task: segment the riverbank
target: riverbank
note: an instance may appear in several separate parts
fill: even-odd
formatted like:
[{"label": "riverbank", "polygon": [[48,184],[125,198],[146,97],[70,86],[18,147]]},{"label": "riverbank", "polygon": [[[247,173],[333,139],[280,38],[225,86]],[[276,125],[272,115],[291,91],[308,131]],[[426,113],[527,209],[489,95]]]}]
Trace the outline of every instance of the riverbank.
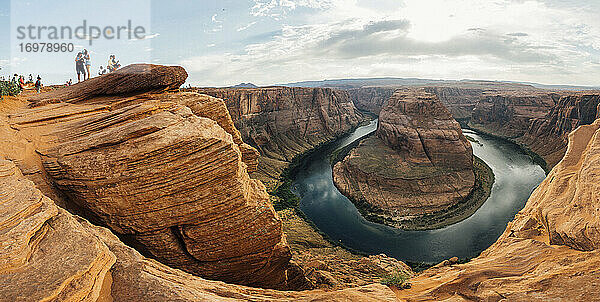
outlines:
[{"label": "riverbank", "polygon": [[302,211],[299,206],[300,198],[293,191],[293,183],[298,172],[306,168],[310,163],[310,158],[321,153],[327,153],[341,140],[348,137],[359,128],[372,122],[373,115],[363,112],[365,116],[365,121],[341,135],[329,141],[320,144],[315,147],[296,156],[279,176],[279,185],[270,194],[274,206],[283,223],[283,230],[292,252],[292,261],[302,267],[307,277],[317,288],[330,289],[340,289],[365,285],[380,282],[383,277],[399,271],[412,275],[411,268],[403,262],[396,259],[382,254],[374,255],[355,250],[346,246],[340,241],[333,240],[316,226]]},{"label": "riverbank", "polygon": [[[420,216],[415,216],[401,220],[390,216],[379,208],[366,201],[362,195],[356,196],[345,196],[350,200],[365,219],[371,222],[382,224],[409,231],[417,231],[437,229],[457,223],[468,218],[480,208],[490,196],[495,177],[491,168],[482,160],[474,155],[473,164],[475,178],[475,182],[469,194],[460,202],[446,209],[433,213],[427,214]],[[370,133],[345,146],[334,151],[328,156],[332,167],[349,155],[351,151],[357,147],[364,141],[371,138],[374,133]],[[373,160],[370,154],[375,151],[368,151],[365,155],[369,160]],[[381,170],[381,167],[393,166],[393,163],[387,164],[378,164]],[[470,141],[480,145],[483,144],[470,137]],[[401,177],[413,177],[418,176],[406,174]],[[382,158],[391,158],[389,154]],[[380,146],[374,148],[381,151]],[[370,161],[364,165],[371,165]],[[392,174],[397,176],[400,174]]]}]

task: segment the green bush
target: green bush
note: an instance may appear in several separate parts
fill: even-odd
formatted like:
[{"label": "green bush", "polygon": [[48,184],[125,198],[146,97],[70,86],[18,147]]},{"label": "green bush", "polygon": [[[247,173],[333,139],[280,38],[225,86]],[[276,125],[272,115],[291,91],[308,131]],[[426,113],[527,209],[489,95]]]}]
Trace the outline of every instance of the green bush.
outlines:
[{"label": "green bush", "polygon": [[380,283],[384,285],[390,286],[394,286],[400,288],[410,279],[410,277],[406,272],[402,271],[398,271],[398,272],[391,273],[381,278],[381,279]]},{"label": "green bush", "polygon": [[0,95],[5,96],[3,95],[11,96],[15,96],[19,94],[21,92],[19,87],[18,84],[6,81],[0,81]]}]

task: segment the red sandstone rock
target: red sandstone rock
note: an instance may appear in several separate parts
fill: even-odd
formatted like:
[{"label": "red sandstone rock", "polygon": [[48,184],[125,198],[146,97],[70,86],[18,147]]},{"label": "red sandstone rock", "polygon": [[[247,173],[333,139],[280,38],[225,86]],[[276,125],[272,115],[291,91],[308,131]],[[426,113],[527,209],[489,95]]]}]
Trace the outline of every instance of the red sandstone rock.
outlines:
[{"label": "red sandstone rock", "polygon": [[2,300],[19,301],[186,301],[383,301],[395,301],[394,293],[387,287],[377,284],[336,291],[325,291],[319,290],[296,292],[288,292],[247,287],[206,280],[167,266],[154,260],[143,257],[140,253],[125,245],[107,229],[96,226],[55,206],[52,200],[40,193],[31,181],[27,180],[12,162],[0,159],[0,240],[0,296]]},{"label": "red sandstone rock", "polygon": [[474,185],[473,158],[471,145],[462,134],[460,127],[436,96],[421,89],[402,89],[395,92],[382,109],[376,136],[366,139],[341,162],[335,165],[333,170],[335,183],[342,193],[359,203],[374,215],[384,218],[389,225],[400,225],[402,220],[408,217],[441,211],[465,199],[471,191]]},{"label": "red sandstone rock", "polygon": [[166,90],[178,89],[184,83],[187,78],[187,73],[182,67],[176,66],[167,66],[144,64],[133,64],[120,69],[115,72],[96,77],[74,85],[30,97],[29,100],[35,105],[44,104],[50,102],[70,102],[74,103],[79,102],[95,97],[103,96],[126,95],[132,93],[154,91],[158,92]]}]

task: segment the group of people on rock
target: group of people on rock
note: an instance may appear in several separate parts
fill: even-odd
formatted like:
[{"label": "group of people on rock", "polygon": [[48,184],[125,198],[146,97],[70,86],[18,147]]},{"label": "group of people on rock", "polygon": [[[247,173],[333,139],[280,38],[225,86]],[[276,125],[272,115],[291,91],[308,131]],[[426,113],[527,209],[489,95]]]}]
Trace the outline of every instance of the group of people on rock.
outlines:
[{"label": "group of people on rock", "polygon": [[[19,88],[19,93],[20,93],[25,89],[26,85],[33,84],[38,94],[39,93],[40,93],[42,85],[41,80],[41,78],[38,74],[37,79],[34,84],[33,75],[31,74],[30,73],[27,81],[25,81],[25,76],[16,74],[14,74],[10,82]],[[4,77],[2,80],[4,81]]]},{"label": "group of people on rock", "polygon": [[[91,59],[90,54],[87,49],[82,49],[84,50],[78,53],[75,59],[78,82],[81,82],[81,78],[83,75],[83,81],[90,79],[91,75]],[[102,65],[97,75],[101,75],[113,72],[120,68],[121,66],[120,62],[117,60],[115,55],[110,55],[106,70]]]}]

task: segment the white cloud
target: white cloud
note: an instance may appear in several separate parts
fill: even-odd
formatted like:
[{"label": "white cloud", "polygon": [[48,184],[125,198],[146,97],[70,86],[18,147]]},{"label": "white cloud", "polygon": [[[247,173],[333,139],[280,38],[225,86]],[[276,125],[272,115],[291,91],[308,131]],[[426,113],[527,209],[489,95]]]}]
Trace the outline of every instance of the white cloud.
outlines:
[{"label": "white cloud", "polygon": [[[217,56],[198,56],[185,59],[181,63],[192,72],[191,79],[207,85],[225,85],[251,81],[257,84],[269,84],[314,79],[376,76],[423,77],[456,79],[469,78],[533,81],[548,83],[564,83],[597,85],[600,74],[596,64],[600,61],[600,21],[595,11],[575,5],[558,7],[542,1],[520,1],[507,0],[487,1],[465,0],[448,1],[438,0],[424,1],[420,0],[390,1],[353,0],[303,1],[256,0],[251,12],[253,16],[283,17],[301,7],[319,9],[310,13],[310,23],[298,26],[282,25],[281,34],[266,42],[249,45],[240,53]],[[199,76],[194,78],[196,70]]]},{"label": "white cloud", "polygon": [[254,16],[269,17],[279,17],[284,16],[298,8],[325,9],[333,7],[333,0],[254,0],[254,5],[251,10],[251,14]]}]

